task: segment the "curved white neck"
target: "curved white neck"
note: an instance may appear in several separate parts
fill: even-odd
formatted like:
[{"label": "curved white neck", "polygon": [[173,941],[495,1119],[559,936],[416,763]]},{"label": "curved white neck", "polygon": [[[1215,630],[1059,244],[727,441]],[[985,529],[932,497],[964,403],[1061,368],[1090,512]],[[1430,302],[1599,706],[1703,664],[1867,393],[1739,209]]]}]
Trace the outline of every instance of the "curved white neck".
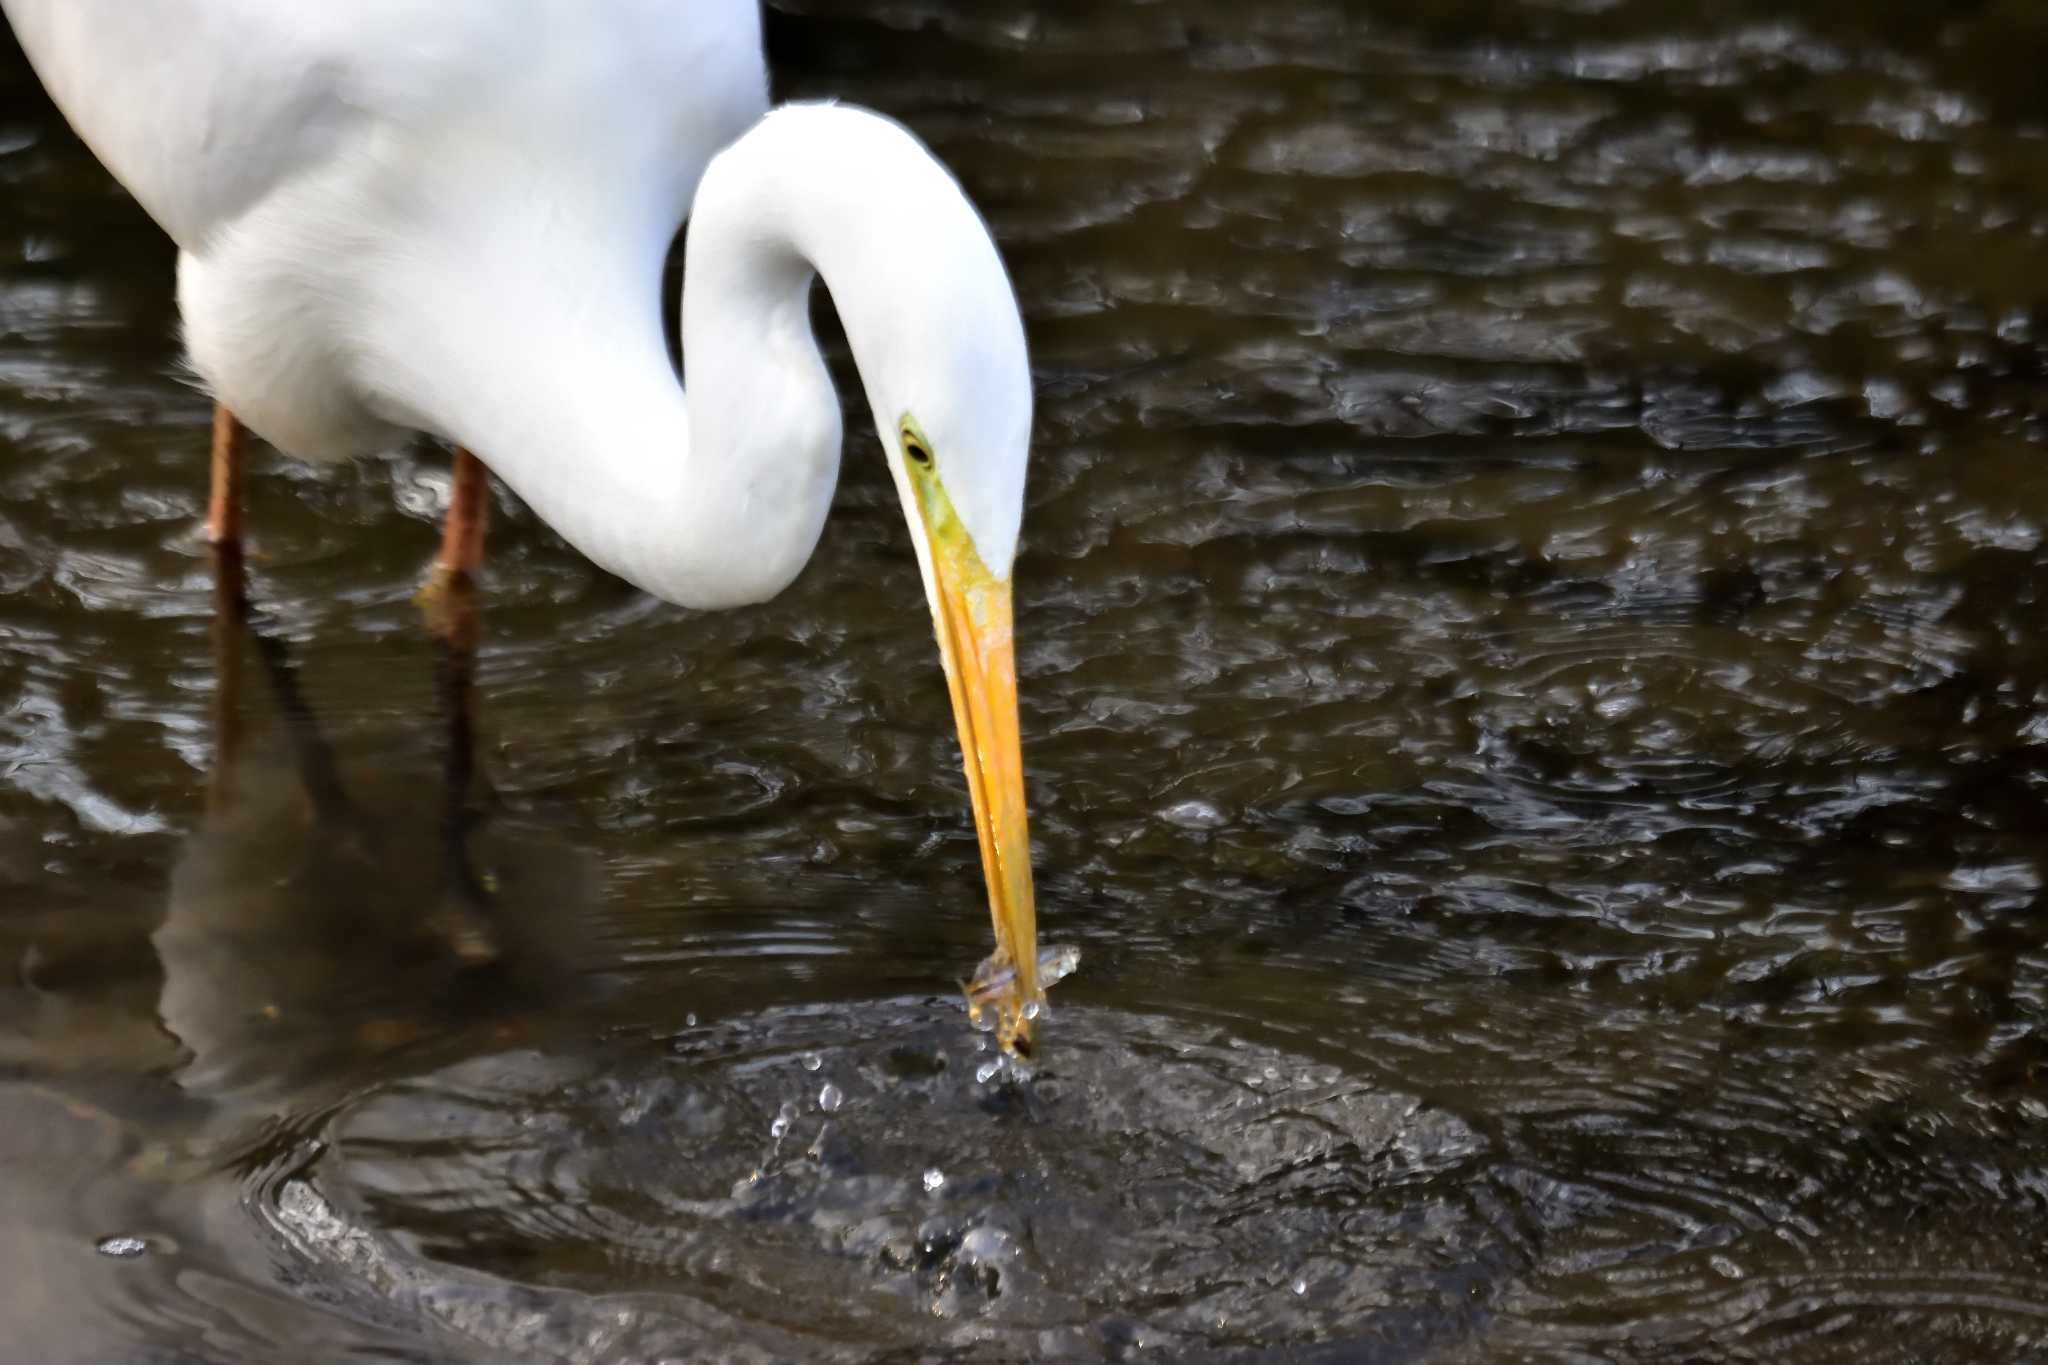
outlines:
[{"label": "curved white neck", "polygon": [[[616,223],[554,218],[545,239],[529,238],[480,319],[445,318],[438,357],[411,356],[412,374],[457,375],[405,404],[422,410],[417,423],[469,446],[540,518],[599,566],[666,600],[704,609],[735,606],[771,597],[796,577],[816,545],[836,482],[841,439],[840,408],[810,328],[809,299],[815,271],[784,248],[789,234],[758,216],[756,241],[686,272],[685,351],[693,401],[688,403],[669,358],[660,315],[665,236],[623,242]],[[747,554],[733,554],[738,527],[745,525]]]},{"label": "curved white neck", "polygon": [[[798,106],[773,113],[711,163],[693,205],[681,308],[688,405],[667,356],[659,312],[659,282],[670,231],[657,204],[628,206],[585,199],[526,210],[510,230],[503,216],[478,215],[475,231],[447,242],[450,276],[490,283],[439,318],[415,301],[409,334],[387,344],[396,416],[467,445],[551,526],[596,563],[662,598],[693,607],[729,607],[767,599],[793,580],[813,553],[836,485],[842,432],[839,404],[810,326],[811,284],[821,275],[834,298],[882,432],[915,403],[928,425],[990,428],[1009,480],[970,477],[976,448],[956,448],[954,494],[970,523],[985,528],[982,552],[1005,573],[1013,550],[1029,421],[1029,380],[1013,295],[987,232],[950,177],[903,129],[871,113],[838,107]],[[963,404],[981,421],[959,421]]]}]

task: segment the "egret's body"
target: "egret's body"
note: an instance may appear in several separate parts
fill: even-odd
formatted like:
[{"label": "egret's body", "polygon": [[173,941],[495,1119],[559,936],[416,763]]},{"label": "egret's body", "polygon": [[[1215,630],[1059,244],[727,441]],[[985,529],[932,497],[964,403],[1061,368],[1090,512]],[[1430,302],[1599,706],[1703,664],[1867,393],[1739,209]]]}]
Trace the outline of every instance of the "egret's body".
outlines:
[{"label": "egret's body", "polygon": [[[600,565],[666,599],[696,607],[730,607],[769,598],[794,579],[814,549],[837,477],[841,411],[808,323],[811,283],[821,274],[840,312],[906,510],[959,719],[998,930],[994,977],[1015,969],[1007,1025],[1028,1037],[1021,1010],[1038,996],[1009,635],[1010,593],[1032,406],[1025,346],[1013,293],[987,230],[952,178],[910,134],[878,115],[824,105],[768,113],[757,0],[353,0],[344,6],[227,0],[0,0],[34,66],[75,128],[179,245],[179,300],[192,367],[223,406],[285,452],[320,461],[374,451],[420,429],[473,452],[563,536]],[[688,404],[663,344],[660,285],[664,256],[683,217],[692,217],[681,312]]]}]

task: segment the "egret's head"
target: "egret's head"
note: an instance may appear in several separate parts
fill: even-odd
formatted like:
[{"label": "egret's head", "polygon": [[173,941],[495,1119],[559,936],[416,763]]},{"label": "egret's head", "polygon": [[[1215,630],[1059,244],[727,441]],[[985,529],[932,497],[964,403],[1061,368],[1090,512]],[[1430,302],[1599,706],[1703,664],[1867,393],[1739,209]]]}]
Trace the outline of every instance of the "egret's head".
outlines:
[{"label": "egret's head", "polygon": [[[843,324],[908,523],[958,725],[995,926],[996,949],[970,991],[979,1008],[994,1006],[1004,1045],[1027,1052],[1041,991],[1018,725],[1011,600],[1032,415],[1030,370],[1016,297],[988,228],[948,170],[903,126],[872,112],[834,104],[782,105],[713,160],[699,188],[690,230],[683,330],[693,384],[714,397],[692,414],[692,442],[712,451],[741,447],[765,431],[817,447],[812,459],[777,462],[771,469],[803,468],[807,482],[800,495],[764,485],[758,507],[797,506],[805,552],[821,526],[839,456],[838,410],[808,325],[812,278],[822,276]],[[788,417],[812,404],[828,418],[807,426]],[[758,480],[762,467],[725,466],[733,479]]]},{"label": "egret's head", "polygon": [[[951,479],[939,448],[913,413],[906,412],[887,437],[931,610],[959,735],[995,925],[996,949],[969,986],[970,1008],[995,1011],[991,1022],[1005,1048],[1029,1055],[1033,1046],[1031,1022],[1043,997],[1038,979],[1034,897],[1019,737],[1013,638],[1011,576],[1022,478],[1012,480],[1014,505],[977,506],[975,498],[987,496],[989,465],[962,460],[965,477]],[[994,521],[979,536],[969,508]],[[992,563],[982,545],[999,545]]]}]

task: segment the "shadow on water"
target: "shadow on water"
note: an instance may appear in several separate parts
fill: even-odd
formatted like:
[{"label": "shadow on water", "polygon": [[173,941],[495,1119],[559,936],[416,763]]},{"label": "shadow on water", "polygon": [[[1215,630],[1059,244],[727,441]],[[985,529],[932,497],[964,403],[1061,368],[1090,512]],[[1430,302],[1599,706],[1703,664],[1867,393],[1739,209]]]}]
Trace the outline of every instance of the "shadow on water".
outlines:
[{"label": "shadow on water", "polygon": [[1018,618],[1024,719],[1046,933],[1082,948],[1029,1090],[991,1078],[949,984],[986,950],[977,858],[913,561],[861,415],[820,556],[791,594],[757,612],[693,617],[627,593],[510,505],[497,520],[474,652],[437,647],[411,603],[448,480],[426,448],[319,474],[273,459],[253,479],[247,601],[194,545],[208,411],[177,377],[168,248],[55,119],[10,47],[0,72],[0,1336],[40,1362],[811,1360],[2008,1360],[2048,1351],[2048,938],[2039,837],[2048,803],[2048,404],[2043,404],[2048,26],[2029,4],[1346,3],[786,3],[770,26],[784,89],[880,106],[926,135],[990,213],[1028,312],[1040,411]]},{"label": "shadow on water", "polygon": [[[436,684],[442,711],[438,772],[400,754],[357,754],[345,765],[305,697],[286,642],[260,626],[242,588],[240,556],[230,550],[216,566],[216,732],[205,819],[184,842],[170,876],[169,907],[151,939],[165,977],[157,1016],[190,1057],[175,1075],[187,1094],[305,1100],[315,1086],[344,1095],[394,1051],[479,1031],[516,1036],[520,1016],[558,1004],[590,950],[575,939],[602,898],[602,868],[595,859],[530,829],[498,827],[474,772],[473,638],[442,641]],[[241,692],[259,682],[267,704],[247,706]]]}]

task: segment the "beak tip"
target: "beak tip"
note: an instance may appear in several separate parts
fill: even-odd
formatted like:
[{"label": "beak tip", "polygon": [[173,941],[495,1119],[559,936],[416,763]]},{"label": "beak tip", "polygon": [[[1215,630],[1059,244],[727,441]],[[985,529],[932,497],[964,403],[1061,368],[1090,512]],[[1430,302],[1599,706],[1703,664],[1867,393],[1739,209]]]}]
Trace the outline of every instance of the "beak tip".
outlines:
[{"label": "beak tip", "polygon": [[979,1030],[993,1033],[1002,1052],[1019,1060],[1030,1061],[1036,1052],[1035,1022],[1043,1010],[1044,992],[1038,980],[1023,981],[1008,954],[1000,950],[983,961],[972,980],[964,986],[970,1022]]}]

